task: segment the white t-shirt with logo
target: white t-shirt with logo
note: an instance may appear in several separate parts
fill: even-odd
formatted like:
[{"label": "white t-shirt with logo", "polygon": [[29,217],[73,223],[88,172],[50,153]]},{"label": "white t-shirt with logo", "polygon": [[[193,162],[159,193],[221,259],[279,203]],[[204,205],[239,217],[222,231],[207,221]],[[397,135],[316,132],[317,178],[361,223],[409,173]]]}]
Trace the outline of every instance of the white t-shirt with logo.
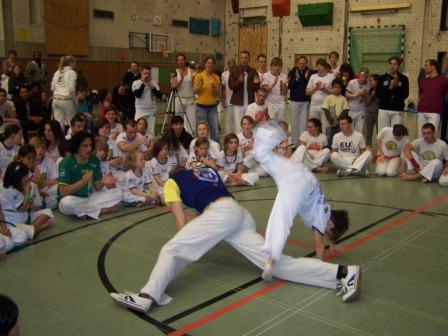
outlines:
[{"label": "white t-shirt with logo", "polygon": [[[169,174],[172,169],[177,165],[176,161],[174,161],[168,157],[165,163],[162,163],[155,157],[145,164],[149,164],[149,168],[151,171],[152,176],[158,175],[161,180],[165,181],[169,178]],[[154,182],[155,184],[155,179]]]},{"label": "white t-shirt with logo", "polygon": [[418,138],[411,142],[411,144],[413,147],[413,151],[416,152],[424,165],[428,164],[431,160],[436,159],[443,160],[448,160],[448,145],[442,140],[438,139],[433,143],[428,143],[422,138]]},{"label": "white t-shirt with logo", "polygon": [[128,170],[126,173],[126,189],[130,190],[136,188],[141,191],[146,192],[147,188],[147,185],[151,183],[151,178],[147,173],[146,169],[142,169],[142,172],[140,177],[136,176],[133,170]]},{"label": "white t-shirt with logo", "polygon": [[[118,146],[120,142],[124,142],[126,144],[133,144],[139,142],[143,136],[137,132],[135,137],[133,140],[129,140],[127,137],[126,132],[123,132],[119,134],[115,141],[118,147]],[[138,147],[138,150],[144,153],[147,151],[147,147],[143,144]],[[118,149],[120,152],[120,154],[123,159],[126,157],[127,153],[126,152],[122,152],[119,148]]]},{"label": "white t-shirt with logo", "polygon": [[328,73],[324,76],[319,76],[316,72],[316,74],[311,75],[306,89],[315,89],[317,83],[321,81],[321,90],[317,90],[311,97],[310,106],[316,107],[320,107],[325,99],[329,94],[325,89],[331,89],[332,85],[332,81],[335,79],[334,74]]},{"label": "white t-shirt with logo", "polygon": [[311,135],[308,131],[304,131],[301,135],[299,140],[305,142],[307,150],[310,154],[315,155],[318,151],[323,149],[328,144],[327,140],[327,136],[325,134],[321,133],[317,136],[316,137]]},{"label": "white t-shirt with logo", "polygon": [[14,157],[18,154],[19,146],[15,146],[11,148],[6,147],[3,142],[0,142],[0,175],[3,177],[9,164],[13,161]]},{"label": "white t-shirt with logo", "polygon": [[381,142],[381,147],[382,151],[386,157],[392,157],[401,155],[403,150],[409,141],[407,136],[403,136],[399,141],[393,134],[393,127],[385,127],[381,129],[376,138]]},{"label": "white t-shirt with logo", "polygon": [[237,155],[226,155],[223,150],[218,155],[216,163],[219,167],[223,168],[225,172],[232,173],[236,172],[237,170],[237,164],[242,163],[243,161],[243,157],[239,150],[236,154]]},{"label": "white t-shirt with logo", "polygon": [[337,133],[333,138],[332,149],[337,149],[339,154],[343,155],[345,157],[349,160],[352,160],[360,156],[362,149],[366,148],[365,140],[363,136],[360,132],[355,131],[349,136],[347,136],[342,132]]},{"label": "white t-shirt with logo", "polygon": [[[264,74],[263,79],[260,86],[267,85],[273,88],[269,93],[267,97],[267,102],[274,105],[285,105],[285,97],[281,95],[281,87],[280,83],[282,82],[287,85],[287,75],[281,72],[277,76],[273,75],[271,70]],[[278,77],[276,84],[272,87],[276,79]]]},{"label": "white t-shirt with logo", "polygon": [[[353,94],[361,93],[364,91],[369,91],[370,87],[371,86],[367,83],[363,84],[359,83],[359,79],[352,79],[348,84],[346,88],[347,91]],[[359,96],[357,97],[351,98],[347,98],[350,108],[350,112],[361,112],[361,113],[365,112],[366,108],[364,101],[364,96]]]},{"label": "white t-shirt with logo", "polygon": [[[220,144],[215,141],[211,139],[207,139],[209,140],[209,154],[210,154],[212,158],[216,158],[218,155],[220,151]],[[194,138],[190,144],[190,153],[194,153],[195,149],[195,145],[197,140],[197,138]]]}]

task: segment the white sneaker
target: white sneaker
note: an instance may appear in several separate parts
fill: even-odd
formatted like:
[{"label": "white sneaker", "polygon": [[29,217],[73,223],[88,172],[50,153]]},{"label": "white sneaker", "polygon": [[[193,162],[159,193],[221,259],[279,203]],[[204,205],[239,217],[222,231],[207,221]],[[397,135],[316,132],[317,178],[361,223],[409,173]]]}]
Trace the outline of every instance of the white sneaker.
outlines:
[{"label": "white sneaker", "polygon": [[348,266],[347,276],[341,280],[341,286],[340,290],[336,295],[342,295],[342,302],[348,302],[352,301],[356,299],[360,296],[361,282],[361,271],[359,266]]},{"label": "white sneaker", "polygon": [[141,297],[137,294],[129,292],[125,292],[124,294],[116,293],[110,293],[110,297],[117,303],[121,306],[127,308],[140,312],[144,313],[148,312],[152,303],[152,300],[145,298]]}]

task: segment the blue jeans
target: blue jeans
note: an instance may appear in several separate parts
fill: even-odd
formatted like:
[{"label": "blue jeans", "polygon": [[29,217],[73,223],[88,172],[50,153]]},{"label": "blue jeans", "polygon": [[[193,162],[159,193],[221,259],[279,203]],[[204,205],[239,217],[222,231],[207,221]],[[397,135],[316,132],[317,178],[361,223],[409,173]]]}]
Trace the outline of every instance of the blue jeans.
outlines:
[{"label": "blue jeans", "polygon": [[218,127],[218,116],[217,105],[210,106],[204,107],[204,105],[196,104],[196,124],[202,121],[204,121],[208,123],[210,131],[210,138],[215,141],[219,143]]},{"label": "blue jeans", "polygon": [[336,133],[340,132],[340,130],[339,126],[335,126],[333,127],[327,127],[325,132],[327,137],[328,147],[331,151],[332,145],[333,138]]}]

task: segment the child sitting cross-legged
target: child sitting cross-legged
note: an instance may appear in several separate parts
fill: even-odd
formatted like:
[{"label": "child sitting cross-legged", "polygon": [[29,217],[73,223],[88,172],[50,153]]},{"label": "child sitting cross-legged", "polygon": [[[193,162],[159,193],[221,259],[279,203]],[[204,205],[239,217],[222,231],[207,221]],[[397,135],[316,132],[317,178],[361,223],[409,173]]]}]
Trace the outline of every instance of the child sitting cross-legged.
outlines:
[{"label": "child sitting cross-legged", "polygon": [[231,133],[225,136],[224,143],[224,150],[219,153],[217,160],[218,173],[219,173],[224,183],[228,186],[250,185],[253,186],[258,181],[259,177],[257,173],[243,173],[244,168],[243,161],[243,157],[239,149],[239,139],[235,134]]},{"label": "child sitting cross-legged", "polygon": [[123,190],[124,195],[123,198],[123,202],[139,206],[143,204],[150,205],[157,205],[159,202],[159,196],[156,188],[152,186],[152,178],[147,174],[148,170],[144,169],[145,165],[144,154],[137,150],[132,150],[127,155],[124,162],[124,166],[126,170],[125,176],[125,184]]}]

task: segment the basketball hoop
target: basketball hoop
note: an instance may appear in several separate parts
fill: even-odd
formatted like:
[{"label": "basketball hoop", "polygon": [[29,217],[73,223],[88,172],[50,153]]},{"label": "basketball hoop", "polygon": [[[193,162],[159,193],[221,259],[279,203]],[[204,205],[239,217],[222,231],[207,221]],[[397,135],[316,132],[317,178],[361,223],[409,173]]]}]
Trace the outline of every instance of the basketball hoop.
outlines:
[{"label": "basketball hoop", "polygon": [[168,49],[164,48],[161,48],[160,51],[162,55],[164,58],[168,58],[169,54],[169,53]]}]

